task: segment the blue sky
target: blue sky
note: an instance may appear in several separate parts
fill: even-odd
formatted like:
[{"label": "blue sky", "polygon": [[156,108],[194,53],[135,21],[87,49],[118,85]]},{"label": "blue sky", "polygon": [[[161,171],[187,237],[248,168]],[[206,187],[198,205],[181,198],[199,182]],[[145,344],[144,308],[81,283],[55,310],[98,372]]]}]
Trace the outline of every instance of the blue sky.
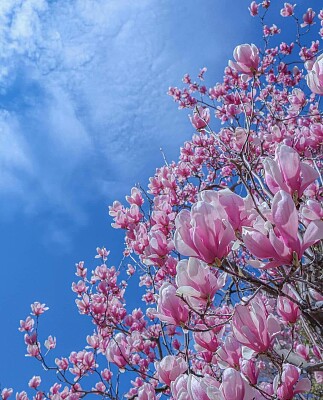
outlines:
[{"label": "blue sky", "polygon": [[78,315],[70,287],[74,277],[74,264],[82,259],[88,262],[89,270],[95,266],[95,249],[98,245],[110,248],[113,262],[117,264],[121,261],[122,234],[112,229],[106,207],[115,199],[123,200],[134,184],[139,182],[145,187],[149,178],[163,162],[159,149],[163,148],[168,160],[177,159],[180,145],[194,133],[187,117],[187,110],[179,111],[166,94],[169,85],[181,86],[181,78],[187,71],[195,77],[201,67],[208,66],[207,81],[211,85],[219,81],[235,46],[240,43],[255,42],[260,23],[250,18],[247,8],[250,1],[240,0],[220,1],[166,0],[5,0],[0,2],[0,174],[1,278],[0,311],[2,326],[0,333],[1,352],[0,383],[2,387],[12,386],[17,390],[23,390],[31,376],[40,372],[35,361],[26,358],[22,334],[17,331],[19,320],[25,318],[30,311],[29,304],[34,301],[45,302],[51,309],[42,320],[41,333],[56,335],[58,344],[55,356],[68,355],[71,350],[83,348],[85,335],[92,331],[90,321]]}]

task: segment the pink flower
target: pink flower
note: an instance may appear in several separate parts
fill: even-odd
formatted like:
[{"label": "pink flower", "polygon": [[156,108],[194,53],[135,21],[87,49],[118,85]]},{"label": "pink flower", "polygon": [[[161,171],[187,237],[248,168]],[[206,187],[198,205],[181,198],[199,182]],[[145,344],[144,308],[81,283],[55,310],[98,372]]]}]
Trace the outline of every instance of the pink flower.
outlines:
[{"label": "pink flower", "polygon": [[196,257],[208,263],[213,263],[217,259],[221,259],[227,255],[231,249],[230,243],[235,239],[234,230],[228,222],[219,218],[217,207],[206,202],[200,201],[192,206],[191,211],[183,210],[178,214],[175,221],[176,229],[174,237],[175,248],[182,254],[188,256]]},{"label": "pink flower", "polygon": [[304,15],[303,16],[303,23],[299,26],[304,27],[313,24],[314,18],[316,14],[312,9],[313,8],[308,8],[308,9]]},{"label": "pink flower", "polygon": [[12,395],[13,391],[13,389],[11,388],[4,388],[1,393],[1,396],[2,400],[6,400]]},{"label": "pink flower", "polygon": [[[277,299],[277,312],[280,317],[286,322],[293,323],[295,323],[300,315],[300,310],[297,304],[288,298],[283,295],[279,295]],[[283,290],[288,296],[295,299],[295,297],[293,293],[288,286],[285,285],[284,289]]]},{"label": "pink flower", "polygon": [[283,144],[277,147],[274,160],[269,157],[265,159],[263,163],[265,171],[265,177],[267,185],[273,194],[277,193],[281,189],[289,193],[293,196],[295,192],[299,198],[301,197],[305,189],[318,178],[318,172],[306,163],[300,161],[299,154],[291,147]]},{"label": "pink flower", "polygon": [[235,368],[239,367],[242,354],[241,345],[233,335],[229,334],[226,338],[224,343],[217,351],[218,364],[222,368],[226,368],[229,366]]},{"label": "pink flower", "polygon": [[280,12],[281,16],[285,17],[292,16],[294,13],[294,9],[296,5],[296,4],[293,5],[289,3],[284,3],[284,7],[283,8]]},{"label": "pink flower", "polygon": [[321,95],[323,95],[323,54],[321,54],[316,60],[308,71],[308,73],[306,77],[307,84],[312,92]]},{"label": "pink flower", "polygon": [[241,363],[240,369],[243,374],[248,380],[252,385],[256,385],[258,380],[259,372],[260,372],[258,367],[257,366],[255,361],[251,359],[247,360],[243,359]]},{"label": "pink flower", "polygon": [[49,336],[47,340],[46,340],[44,344],[47,349],[50,350],[55,348],[56,346],[56,338],[51,336]]},{"label": "pink flower", "polygon": [[189,316],[189,311],[188,307],[183,300],[179,298],[176,294],[176,288],[172,285],[166,282],[164,282],[159,291],[159,296],[157,304],[157,311],[155,314],[161,321],[176,325],[182,325],[187,323]]},{"label": "pink flower", "polygon": [[245,396],[245,382],[242,378],[239,372],[232,368],[228,368],[224,370],[222,378],[222,383],[220,389],[222,392],[225,400],[234,400],[232,399],[240,400],[244,400]]},{"label": "pink flower", "polygon": [[252,1],[248,9],[249,9],[250,13],[251,16],[255,16],[259,14],[258,13],[259,5],[254,1]]},{"label": "pink flower", "polygon": [[171,392],[174,399],[175,400],[191,400],[187,387],[188,375],[186,374],[182,374],[177,377],[175,381],[171,382]]},{"label": "pink flower", "polygon": [[235,193],[228,189],[216,191],[212,190],[205,190],[198,194],[198,200],[206,202],[211,204],[216,207],[218,215],[223,219],[228,221],[232,227],[236,231],[241,231],[243,226],[247,226],[251,225],[251,221],[253,217],[251,213],[248,208],[247,198],[243,198]]},{"label": "pink flower", "polygon": [[270,268],[279,266],[284,264],[291,265],[295,260],[295,255],[300,260],[306,249],[323,238],[323,221],[312,221],[308,226],[301,241],[298,236],[298,225],[299,227],[298,214],[295,205],[290,195],[281,190],[275,194],[272,204],[272,221],[276,228],[269,228],[268,236],[261,232],[253,228],[243,228],[243,241],[250,252],[255,256],[261,259],[274,259],[263,266],[266,268]]},{"label": "pink flower", "polygon": [[127,342],[126,337],[123,333],[119,333],[114,336],[111,338],[109,343],[107,347],[106,354],[108,361],[112,362],[118,366],[121,370],[128,363],[129,359],[130,351],[129,346]]},{"label": "pink flower", "polygon": [[34,325],[34,319],[32,317],[28,316],[24,322],[24,320],[20,320],[20,327],[17,329],[21,332],[25,332],[24,331],[28,332],[32,330]]},{"label": "pink flower", "polygon": [[243,44],[238,46],[234,49],[233,56],[236,62],[229,60],[229,66],[234,70],[238,72],[251,76],[257,71],[260,61],[258,48],[253,44]]},{"label": "pink flower", "polygon": [[175,381],[177,377],[183,373],[187,370],[187,363],[182,357],[169,355],[163,358],[160,362],[156,361],[154,365],[158,376],[161,382],[165,383],[166,385],[170,386],[171,382]]},{"label": "pink flower", "polygon": [[240,305],[236,306],[232,321],[232,328],[234,335],[239,342],[258,353],[265,353],[270,348],[275,337],[281,330],[279,323],[273,315],[268,313],[263,301],[260,297],[255,297],[249,304],[248,306]]},{"label": "pink flower", "polygon": [[197,324],[196,326],[196,330],[193,335],[196,343],[195,348],[198,351],[204,351],[206,350],[212,353],[216,351],[219,346],[219,344],[215,332],[207,327],[206,325],[202,324]]},{"label": "pink flower", "polygon": [[137,399],[140,400],[155,400],[156,398],[155,391],[154,387],[150,384],[148,383],[144,383],[139,389]]},{"label": "pink flower", "polygon": [[44,305],[46,304],[42,304],[39,302],[33,302],[35,303],[31,304],[32,314],[36,316],[38,316],[42,314],[49,309],[49,308]]},{"label": "pink flower", "polygon": [[187,385],[188,392],[190,396],[189,399],[207,400],[211,400],[214,398],[209,396],[210,388],[214,389],[216,391],[220,394],[220,391],[218,390],[219,382],[214,378],[210,376],[204,376],[203,378],[194,376],[190,374],[188,378]]},{"label": "pink flower", "polygon": [[281,378],[281,383],[279,380],[279,376],[275,376],[274,383],[275,392],[277,393],[278,399],[283,400],[292,400],[296,394],[309,392],[311,388],[311,383],[308,378],[304,378],[300,379],[300,370],[293,365],[288,364],[284,364],[283,368],[283,372]]},{"label": "pink flower", "polygon": [[210,112],[209,108],[198,106],[196,106],[195,110],[194,108],[193,116],[189,116],[191,122],[195,129],[200,130],[204,128],[209,124],[210,118]]},{"label": "pink flower", "polygon": [[41,380],[40,376],[33,376],[33,378],[29,381],[28,385],[30,388],[37,389],[41,383]]},{"label": "pink flower", "polygon": [[215,294],[218,290],[224,286],[226,278],[226,274],[218,274],[217,271],[212,271],[209,265],[197,259],[190,257],[189,260],[183,260],[178,263],[176,269],[177,273],[176,278],[176,283],[178,287],[177,293],[184,296],[193,308],[212,302]]}]

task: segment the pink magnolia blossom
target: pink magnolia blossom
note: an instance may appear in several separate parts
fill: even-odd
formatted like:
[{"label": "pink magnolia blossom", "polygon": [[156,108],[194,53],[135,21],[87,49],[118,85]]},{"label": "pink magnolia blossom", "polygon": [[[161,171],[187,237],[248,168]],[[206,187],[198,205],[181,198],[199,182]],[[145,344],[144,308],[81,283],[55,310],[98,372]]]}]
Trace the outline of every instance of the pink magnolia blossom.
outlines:
[{"label": "pink magnolia blossom", "polygon": [[224,400],[234,400],[232,399],[240,400],[244,400],[246,391],[246,383],[241,376],[239,372],[232,368],[228,368],[224,370],[222,378],[222,383],[220,389],[223,394]]},{"label": "pink magnolia blossom", "polygon": [[[280,295],[277,299],[277,312],[280,317],[286,322],[293,323],[295,323],[300,315],[300,310],[297,304],[285,296],[284,295]],[[283,292],[287,294],[290,297],[295,299],[295,297],[293,293],[288,286],[285,285]]]},{"label": "pink magnolia blossom", "polygon": [[2,400],[6,400],[12,395],[13,391],[13,389],[11,388],[4,388],[1,392],[1,396]]},{"label": "pink magnolia blossom", "polygon": [[210,120],[210,112],[209,108],[197,106],[194,110],[193,115],[189,117],[192,124],[195,128],[195,129],[200,130],[204,128],[209,124]]},{"label": "pink magnolia blossom", "polygon": [[259,53],[258,48],[253,44],[243,44],[238,46],[234,49],[233,56],[236,62],[229,60],[229,66],[234,70],[241,73],[252,76],[257,70],[260,62]]},{"label": "pink magnolia blossom", "polygon": [[144,383],[139,389],[138,391],[138,395],[137,399],[140,400],[155,400],[156,398],[155,390],[153,386],[152,385],[148,383]]},{"label": "pink magnolia blossom", "polygon": [[211,264],[217,259],[221,259],[227,255],[230,251],[230,244],[235,238],[234,230],[228,222],[219,218],[217,207],[207,202],[199,201],[192,206],[191,211],[183,210],[178,214],[175,221],[176,229],[174,237],[175,248],[182,254],[188,256],[196,257],[206,262]]},{"label": "pink magnolia blossom", "polygon": [[282,8],[280,12],[281,16],[285,17],[292,16],[294,13],[294,9],[296,5],[296,4],[293,5],[289,3],[284,3],[284,7]]},{"label": "pink magnolia blossom", "polygon": [[323,221],[312,221],[308,226],[301,241],[298,235],[298,225],[299,227],[298,214],[295,205],[290,195],[281,190],[276,193],[272,202],[272,221],[275,225],[275,228],[270,228],[268,236],[261,232],[253,228],[244,228],[243,233],[243,239],[244,243],[250,252],[255,256],[261,259],[274,259],[263,266],[266,268],[270,268],[285,264],[290,265],[295,261],[295,254],[299,261],[307,248],[323,238]]},{"label": "pink magnolia blossom", "polygon": [[36,389],[40,386],[41,382],[41,380],[40,376],[33,376],[33,378],[31,378],[28,384],[29,387],[35,389]]},{"label": "pink magnolia blossom", "polygon": [[308,70],[308,73],[306,77],[307,84],[312,92],[316,94],[323,95],[323,54],[321,54],[315,61]]},{"label": "pink magnolia blossom", "polygon": [[176,325],[182,325],[187,323],[189,316],[189,311],[188,307],[183,300],[178,297],[176,293],[176,288],[172,285],[166,282],[160,287],[159,294],[157,305],[157,311],[155,314],[161,321]]},{"label": "pink magnolia blossom", "polygon": [[260,371],[256,364],[256,363],[253,359],[247,360],[246,361],[245,359],[241,361],[241,365],[240,368],[242,373],[248,380],[252,385],[256,385],[258,380],[259,373]]},{"label": "pink magnolia blossom", "polygon": [[229,366],[235,368],[239,367],[242,355],[242,351],[240,343],[237,340],[231,333],[226,338],[224,344],[218,349],[216,353],[219,364],[221,368],[226,368]]},{"label": "pink magnolia blossom", "polygon": [[167,355],[159,362],[156,361],[154,365],[158,376],[161,381],[170,387],[171,382],[175,381],[177,377],[186,371],[188,367],[186,361],[181,357],[177,356]]},{"label": "pink magnolia blossom", "polygon": [[193,307],[198,307],[202,304],[203,306],[212,301],[216,292],[225,285],[226,278],[226,274],[219,274],[218,272],[211,270],[209,265],[197,259],[190,257],[189,260],[183,260],[178,263],[176,269],[177,273],[176,276],[176,283],[178,287],[177,292],[179,295],[183,295]]},{"label": "pink magnolia blossom", "polygon": [[230,190],[229,189],[219,190],[220,191],[206,190],[202,191],[198,196],[198,200],[212,204],[216,209],[218,214],[222,219],[227,220],[235,231],[241,231],[243,226],[249,226],[251,222],[254,217],[249,209],[248,202],[248,198],[243,198]]},{"label": "pink magnolia blossom", "polygon": [[309,165],[301,161],[298,153],[291,147],[283,144],[276,148],[275,159],[266,158],[263,163],[265,171],[265,177],[267,185],[274,195],[280,190],[284,190],[292,195],[296,192],[298,197],[301,197],[305,189],[318,178],[318,172]]},{"label": "pink magnolia blossom", "polygon": [[260,297],[256,297],[247,305],[238,305],[236,306],[232,321],[232,328],[235,338],[242,344],[258,353],[264,353],[271,348],[274,338],[282,330],[277,320],[273,315],[268,313],[263,301]]},{"label": "pink magnolia blossom", "polygon": [[214,377],[208,376],[204,376],[203,378],[194,376],[195,375],[190,374],[188,378],[187,385],[188,392],[191,400],[192,399],[207,400],[211,400],[215,397],[210,397],[209,392],[210,394],[210,388],[214,389],[220,393],[218,389],[219,383]]},{"label": "pink magnolia blossom", "polygon": [[219,345],[219,343],[216,335],[214,331],[203,324],[197,324],[196,327],[196,332],[194,332],[194,339],[196,343],[195,348],[199,351],[204,351],[206,350],[212,353],[213,353],[218,349]]},{"label": "pink magnolia blossom", "polygon": [[120,368],[122,369],[128,363],[129,359],[130,351],[128,343],[126,339],[126,336],[122,333],[118,333],[115,337],[111,339],[107,347],[106,352],[106,356],[108,360],[109,361],[115,364]]},{"label": "pink magnolia blossom", "polygon": [[33,302],[35,303],[31,304],[32,315],[38,316],[42,314],[49,309],[45,304],[41,304],[40,302]]},{"label": "pink magnolia blossom", "polygon": [[308,8],[306,12],[303,16],[303,23],[299,26],[303,27],[307,27],[305,26],[312,25],[314,22],[314,18],[316,14],[312,9],[313,8]]},{"label": "pink magnolia blossom", "polygon": [[300,377],[300,370],[296,366],[289,364],[284,364],[283,368],[283,372],[281,377],[281,381],[279,380],[279,376],[276,376],[274,380],[274,387],[277,394],[278,399],[283,400],[292,400],[296,394],[309,392],[311,388],[311,381],[307,378],[303,378],[299,379]]},{"label": "pink magnolia blossom", "polygon": [[259,5],[254,1],[252,1],[248,9],[249,9],[250,13],[251,16],[255,16],[259,14],[258,13]]},{"label": "pink magnolia blossom", "polygon": [[44,344],[47,349],[50,350],[55,348],[56,346],[56,338],[51,336],[52,335],[50,335],[47,340],[46,340]]},{"label": "pink magnolia blossom", "polygon": [[171,392],[174,399],[175,400],[191,400],[191,398],[188,392],[187,384],[188,382],[188,375],[186,374],[180,374],[176,379],[176,380],[171,382]]}]

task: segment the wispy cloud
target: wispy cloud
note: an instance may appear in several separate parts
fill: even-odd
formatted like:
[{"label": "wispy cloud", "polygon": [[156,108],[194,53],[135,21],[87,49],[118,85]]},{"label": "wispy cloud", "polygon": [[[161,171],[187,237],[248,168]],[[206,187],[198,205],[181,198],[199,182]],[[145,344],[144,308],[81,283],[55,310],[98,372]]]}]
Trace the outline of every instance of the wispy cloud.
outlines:
[{"label": "wispy cloud", "polygon": [[[1,90],[0,105],[3,110],[0,119],[2,162],[0,189],[3,195],[9,195],[29,214],[50,212],[65,216],[77,222],[86,220],[84,209],[94,194],[108,202],[123,195],[132,184],[146,179],[163,160],[158,150],[161,146],[173,158],[180,144],[189,136],[189,127],[165,94],[169,84],[185,72],[178,54],[182,53],[195,62],[190,64],[197,69],[205,61],[215,59],[224,52],[223,46],[216,47],[211,41],[201,40],[202,32],[194,33],[200,26],[199,18],[189,21],[182,29],[178,25],[179,17],[186,21],[193,15],[190,6],[167,1],[97,0],[9,0],[0,3],[0,80]],[[198,9],[201,18],[209,12],[210,4]],[[214,34],[216,27],[212,27],[203,37]]]}]

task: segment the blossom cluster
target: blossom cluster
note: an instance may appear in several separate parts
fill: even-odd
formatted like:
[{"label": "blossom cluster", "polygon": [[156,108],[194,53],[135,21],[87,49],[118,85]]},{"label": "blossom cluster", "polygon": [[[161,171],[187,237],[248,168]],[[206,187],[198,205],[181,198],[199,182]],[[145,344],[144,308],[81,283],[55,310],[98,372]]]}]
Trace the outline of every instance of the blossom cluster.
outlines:
[{"label": "blossom cluster", "polygon": [[[85,348],[55,360],[55,366],[49,366],[40,342],[38,323],[47,306],[38,302],[32,304],[32,315],[21,321],[19,329],[25,333],[26,353],[57,373],[58,381],[47,392],[40,390],[41,378],[34,375],[28,386],[36,392],[34,399],[79,399],[91,393],[115,400],[122,398],[145,400],[168,398],[175,400],[245,400],[319,398],[323,395],[323,280],[322,276],[323,248],[322,161],[323,125],[320,101],[323,91],[323,58],[318,40],[303,44],[315,24],[319,25],[318,37],[323,37],[323,10],[317,12],[309,8],[298,18],[296,4],[285,3],[280,12],[281,17],[294,19],[297,29],[295,41],[270,48],[272,37],[283,34],[278,26],[264,23],[270,4],[269,0],[250,4],[249,13],[262,22],[263,45],[243,44],[236,47],[225,71],[223,81],[209,87],[204,84],[206,68],[201,69],[196,83],[187,73],[183,78],[184,88],[171,87],[168,93],[180,107],[191,109],[190,122],[196,132],[181,148],[179,160],[162,166],[150,180],[147,192],[136,186],[126,198],[126,205],[116,200],[109,208],[113,228],[125,230],[124,268],[109,267],[109,251],[98,247],[96,257],[99,263],[90,274],[82,261],[76,265],[77,282],[72,285],[79,313],[91,318],[94,328]],[[56,338],[50,335],[43,344],[49,353],[56,348]],[[139,287],[141,301],[134,309],[132,284]],[[1,398],[6,399],[12,394],[12,389],[3,389]],[[17,400],[27,400],[27,392],[16,395]]]}]

